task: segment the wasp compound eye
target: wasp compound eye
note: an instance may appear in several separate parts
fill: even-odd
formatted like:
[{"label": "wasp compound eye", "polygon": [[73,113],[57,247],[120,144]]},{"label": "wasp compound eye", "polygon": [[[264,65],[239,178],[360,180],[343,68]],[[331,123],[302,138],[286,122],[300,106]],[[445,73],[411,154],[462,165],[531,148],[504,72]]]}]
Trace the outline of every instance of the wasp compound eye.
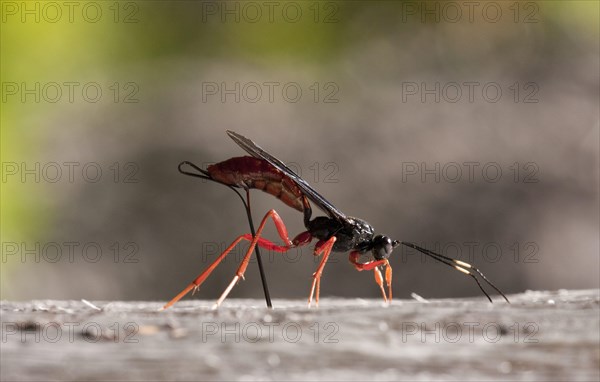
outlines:
[{"label": "wasp compound eye", "polygon": [[373,238],[373,257],[377,260],[383,260],[389,258],[393,250],[393,244],[391,239],[386,236],[378,235]]}]

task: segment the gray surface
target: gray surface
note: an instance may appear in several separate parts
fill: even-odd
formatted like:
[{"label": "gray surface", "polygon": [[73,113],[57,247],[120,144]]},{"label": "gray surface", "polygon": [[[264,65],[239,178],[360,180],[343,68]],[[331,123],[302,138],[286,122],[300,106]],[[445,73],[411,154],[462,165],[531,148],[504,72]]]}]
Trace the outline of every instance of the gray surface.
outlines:
[{"label": "gray surface", "polygon": [[[209,310],[213,301],[187,299],[166,312],[157,312],[159,302],[93,302],[100,310],[79,301],[58,301],[2,302],[1,380],[241,380],[260,379],[277,380],[490,380],[600,380],[599,290],[567,291],[531,292],[509,296],[512,304],[501,303],[489,304],[482,298],[432,301],[400,300],[387,307],[377,300],[323,298],[319,309],[307,310],[304,300],[274,300],[276,309],[268,311],[261,300],[227,300],[219,311]],[[61,334],[55,342],[56,328],[52,323],[60,324]],[[94,331],[102,327],[101,336]]]}]

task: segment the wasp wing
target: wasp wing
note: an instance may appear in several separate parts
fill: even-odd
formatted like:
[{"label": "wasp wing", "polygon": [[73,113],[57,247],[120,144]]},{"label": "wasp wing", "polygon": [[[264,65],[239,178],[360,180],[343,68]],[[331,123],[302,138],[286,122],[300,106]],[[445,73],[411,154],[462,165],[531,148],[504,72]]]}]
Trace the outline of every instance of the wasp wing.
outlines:
[{"label": "wasp wing", "polygon": [[233,131],[227,130],[227,134],[242,148],[254,157],[263,159],[278,169],[295,182],[298,186],[313,203],[323,211],[327,213],[331,217],[340,220],[344,220],[348,219],[345,215],[330,203],[314,189],[304,180],[282,162],[265,151],[257,145],[251,140]]}]

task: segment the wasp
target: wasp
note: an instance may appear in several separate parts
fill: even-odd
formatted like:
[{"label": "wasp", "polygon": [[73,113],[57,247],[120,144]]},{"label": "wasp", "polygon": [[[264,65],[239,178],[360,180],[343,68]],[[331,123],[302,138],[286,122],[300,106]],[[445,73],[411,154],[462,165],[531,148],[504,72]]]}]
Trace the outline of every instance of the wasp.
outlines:
[{"label": "wasp", "polygon": [[[277,212],[273,209],[269,210],[262,219],[255,233],[238,236],[206,269],[185,288],[161,309],[167,309],[191,291],[196,291],[226,256],[242,241],[249,241],[250,245],[243,258],[232,280],[216,302],[214,308],[219,307],[240,279],[244,279],[244,275],[251,256],[257,246],[267,250],[282,253],[297,247],[305,246],[315,240],[314,255],[322,257],[313,276],[307,304],[311,308],[313,300],[318,307],[320,291],[320,282],[324,268],[332,252],[349,253],[349,261],[357,271],[373,271],[375,281],[381,292],[384,301],[392,302],[392,267],[390,263],[390,257],[394,249],[401,245],[414,249],[473,278],[484,295],[492,302],[490,295],[484,290],[479,277],[496,291],[508,302],[507,298],[479,269],[468,263],[439,254],[410,242],[395,240],[386,235],[376,234],[374,228],[365,220],[345,215],[280,160],[264,150],[251,140],[238,133],[227,130],[228,136],[250,155],[232,158],[209,166],[204,170],[188,161],[180,163],[179,168],[180,172],[223,184],[231,188],[244,189],[247,193],[251,189],[258,189],[274,196],[288,206],[303,214],[303,220],[306,230],[290,239],[287,228]],[[261,237],[264,227],[269,221],[273,222],[283,244],[278,244]],[[313,218],[311,203],[327,215]],[[369,253],[372,259],[362,262],[360,257]],[[182,168],[188,165],[198,172],[192,173]]]}]

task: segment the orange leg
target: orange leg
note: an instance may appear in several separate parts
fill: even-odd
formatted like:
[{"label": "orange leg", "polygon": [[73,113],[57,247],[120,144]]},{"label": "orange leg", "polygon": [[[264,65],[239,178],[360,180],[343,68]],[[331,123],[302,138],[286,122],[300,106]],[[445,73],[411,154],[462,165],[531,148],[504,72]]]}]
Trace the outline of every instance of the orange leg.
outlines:
[{"label": "orange leg", "polygon": [[379,269],[380,268],[373,268],[374,272],[375,280],[378,285],[379,286],[383,296],[384,302],[388,302],[388,301],[385,290],[383,286],[383,277]]},{"label": "orange leg", "polygon": [[391,303],[392,299],[392,269],[390,265],[388,259],[384,260],[385,270],[385,281],[388,288],[388,295],[387,299],[383,285],[383,278],[378,267],[374,268],[374,272],[376,273],[375,277],[376,281],[379,286],[381,290],[383,295],[384,301]]},{"label": "orange leg", "polygon": [[[376,282],[381,289],[384,301],[388,302],[392,302],[392,268],[387,259],[375,261],[369,261],[365,263],[361,263],[357,260],[359,260],[360,253],[356,251],[350,252],[349,260],[355,267],[358,271],[369,270],[373,270]],[[378,267],[382,265],[386,266],[385,273],[385,279],[388,289],[389,299],[386,295],[385,290],[383,286],[383,278],[378,268]]]},{"label": "orange leg", "polygon": [[[316,244],[314,251],[314,255],[317,256],[323,254],[323,257],[317,269],[313,274],[313,280],[310,293],[308,300],[308,306],[310,309],[311,306],[313,295],[315,295],[315,303],[317,308],[318,306],[320,291],[320,280],[324,267],[326,263],[336,240],[335,236],[332,237],[324,242],[321,241]],[[316,294],[314,293],[316,288]]]},{"label": "orange leg", "polygon": [[386,265],[385,276],[386,282],[388,289],[389,302],[393,301],[392,300],[392,268],[388,261],[386,259]]},{"label": "orange leg", "polygon": [[[251,241],[251,243],[241,264],[237,271],[233,281],[228,287],[217,303],[221,303],[240,277],[242,278],[249,262],[250,256],[253,252],[257,244],[264,248],[278,252],[284,252],[293,247],[303,245],[311,241],[307,237],[307,233],[303,233],[297,236],[292,243],[289,238],[287,230],[283,222],[275,210],[269,210],[263,219],[257,230],[254,238],[249,234],[242,235],[235,239],[215,261],[181,292],[165,305],[161,310],[167,309],[182,298],[192,290],[196,291],[220,263],[239,242],[243,240]],[[277,245],[267,240],[259,238],[269,217],[272,219],[278,231],[279,235],[286,245],[283,246]]]}]

